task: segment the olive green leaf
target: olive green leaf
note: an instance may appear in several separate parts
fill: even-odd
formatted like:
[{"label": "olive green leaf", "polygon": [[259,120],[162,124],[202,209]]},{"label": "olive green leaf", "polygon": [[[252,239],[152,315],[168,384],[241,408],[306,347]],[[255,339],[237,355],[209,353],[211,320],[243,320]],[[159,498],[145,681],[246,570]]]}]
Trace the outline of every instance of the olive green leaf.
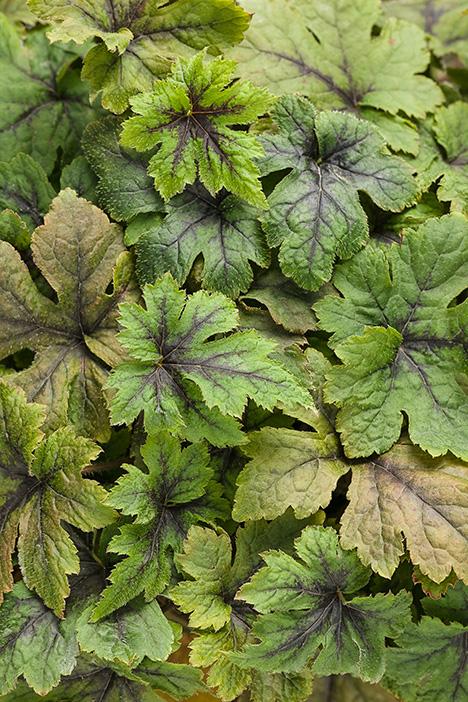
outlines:
[{"label": "olive green leaf", "polygon": [[[29,399],[47,406],[47,426],[54,429],[70,421],[80,433],[105,441],[110,433],[107,409],[101,387],[107,376],[107,367],[116,363],[124,356],[116,337],[116,306],[122,299],[135,297],[131,275],[132,268],[130,255],[125,251],[119,226],[110,223],[105,214],[92,204],[80,198],[71,190],[64,190],[54,201],[43,225],[36,229],[32,238],[32,250],[35,263],[57,294],[58,304],[38,292],[25,264],[10,244],[1,241],[0,298],[2,321],[0,329],[0,354],[2,358],[22,349],[30,349],[37,352],[31,366],[9,377],[9,381],[24,389]],[[113,293],[106,292],[113,275]]]},{"label": "olive green leaf", "polygon": [[68,188],[72,189],[80,196],[94,203],[97,203],[96,188],[96,183],[97,179],[94,173],[85,157],[81,155],[75,158],[71,163],[65,166],[62,170],[60,178],[60,186],[61,190]]},{"label": "olive green leaf", "polygon": [[386,674],[384,683],[398,698],[408,702],[464,702],[468,691],[468,673],[466,652],[468,636],[468,628],[456,623],[445,625],[440,620],[423,617],[419,625],[409,625],[397,640],[399,648],[386,649]]},{"label": "olive green leaf", "polygon": [[337,427],[348,456],[357,457],[386,451],[398,440],[403,422],[403,411],[408,417],[410,439],[435,457],[449,451],[462,458],[468,456],[466,425],[468,407],[464,377],[467,369],[463,341],[466,336],[468,304],[456,299],[466,286],[468,271],[468,221],[461,215],[453,214],[429,220],[418,229],[408,231],[402,243],[383,248],[368,247],[350,261],[338,267],[333,281],[342,296],[330,295],[314,305],[322,328],[334,334],[330,342],[342,363],[329,370],[325,394],[327,400],[338,405]]},{"label": "olive green leaf", "polygon": [[332,529],[309,526],[296,541],[297,559],[281,551],[270,551],[263,554],[266,565],[254,575],[250,582],[243,586],[237,596],[253,605],[262,615],[254,625],[253,633],[261,642],[247,646],[242,654],[232,655],[235,660],[264,671],[297,672],[313,660],[312,669],[319,676],[350,673],[370,682],[378,681],[384,673],[385,639],[395,639],[409,620],[410,596],[403,591],[397,594],[378,594],[373,597],[360,596],[350,597],[366,586],[372,572],[361,564],[356,554],[339,548],[337,533]]},{"label": "olive green leaf", "polygon": [[423,31],[411,24],[393,19],[386,20],[377,33],[376,26],[380,18],[381,6],[380,0],[362,0],[358,3],[347,0],[297,0],[293,3],[283,0],[244,0],[244,7],[255,14],[244,42],[230,53],[238,61],[241,74],[277,93],[299,93],[311,96],[319,108],[375,108],[394,115],[401,111],[411,116],[422,117],[443,101],[442,93],[435,83],[421,75],[427,68],[429,56]]},{"label": "olive green leaf", "polygon": [[250,260],[263,267],[268,265],[270,256],[258,217],[260,211],[236,197],[223,192],[214,197],[203,187],[195,185],[188,188],[184,194],[171,200],[166,209],[167,215],[162,222],[144,224],[136,247],[137,257],[136,269],[139,280],[143,283],[151,283],[168,270],[180,284],[184,283],[197,257],[203,254],[203,270],[200,278],[204,288],[220,291],[234,298],[247,289],[253,280]]},{"label": "olive green leaf", "polygon": [[0,564],[0,585],[2,593],[13,589],[12,556],[18,538],[19,566],[28,589],[35,590],[47,606],[61,616],[70,590],[67,574],[79,572],[79,560],[76,547],[61,522],[67,522],[85,531],[104,526],[114,519],[114,511],[102,503],[106,495],[105,490],[94,481],[82,478],[81,469],[98,456],[99,448],[89,440],[76,435],[70,427],[61,428],[44,438],[41,429],[44,417],[43,408],[35,404],[28,404],[22,392],[0,383],[0,542],[2,558]]},{"label": "olive green leaf", "polygon": [[220,336],[235,329],[238,324],[238,316],[234,303],[219,293],[199,291],[188,297],[168,273],[153,285],[146,286],[143,294],[147,309],[135,304],[121,305],[120,339],[132,359],[115,368],[107,384],[115,392],[111,404],[113,423],[130,423],[144,410],[146,427],[175,431],[192,441],[206,438],[213,444],[219,446],[242,443],[243,438],[233,417],[240,417],[249,397],[255,398],[256,403],[271,410],[278,402],[310,405],[312,401],[308,393],[290,373],[270,357],[276,346],[254,330],[232,333],[228,336]]},{"label": "olive green leaf", "polygon": [[164,432],[149,437],[141,453],[147,467],[147,473],[132,465],[125,465],[125,475],[118,480],[108,497],[107,504],[117,508],[125,515],[135,516],[135,522],[121,526],[119,533],[110,541],[109,550],[126,557],[114,567],[109,577],[110,583],[94,610],[90,621],[96,621],[118,609],[144,591],[146,600],[150,601],[164,590],[169,581],[172,565],[170,554],[178,551],[190,526],[200,521],[211,523],[225,511],[225,503],[219,496],[219,490],[213,482],[207,449],[202,444],[194,444],[182,450],[178,440]]},{"label": "olive green leaf", "polygon": [[373,685],[348,675],[338,675],[325,678],[314,679],[313,693],[308,702],[323,702],[326,700],[340,702],[398,702],[392,695],[379,685]]},{"label": "olive green leaf", "polygon": [[430,35],[430,43],[432,51],[439,57],[455,53],[464,63],[468,65],[468,4],[462,0],[384,0],[383,9],[387,16],[396,17],[414,23]]},{"label": "olive green leaf", "polygon": [[100,206],[116,221],[128,221],[141,214],[163,211],[163,201],[156,191],[152,179],[147,175],[148,159],[129,149],[123,148],[119,142],[121,118],[109,116],[101,120],[88,125],[83,135],[82,145],[85,155],[98,178],[97,192]]},{"label": "olive green leaf", "polygon": [[83,78],[89,81],[94,93],[102,93],[102,106],[116,113],[123,113],[128,106],[129,97],[142,90],[150,90],[156,79],[169,72],[172,61],[179,56],[190,56],[195,51],[209,46],[213,51],[240,42],[249,23],[249,15],[233,0],[124,0],[117,3],[104,0],[29,0],[29,5],[35,14],[52,25],[49,35],[51,41],[74,41],[80,45],[91,37],[101,40],[85,55]]},{"label": "olive green leaf", "polygon": [[317,112],[309,99],[293,96],[286,96],[280,100],[274,112],[277,131],[262,138],[266,156],[260,162],[263,173],[270,173],[286,169],[290,171],[276,186],[268,199],[270,208],[263,218],[269,246],[280,246],[279,261],[283,273],[308,290],[315,290],[331,278],[335,257],[348,258],[366,243],[368,236],[368,221],[357,192],[363,191],[382,209],[397,211],[415,200],[417,189],[410,169],[400,158],[390,155],[380,134],[369,122],[356,119],[353,115],[337,112]]},{"label": "olive green leaf", "polygon": [[468,626],[468,586],[459,581],[453,587],[449,587],[446,593],[438,599],[432,599],[432,597],[427,597],[422,600],[422,605],[425,613],[432,617],[437,617],[441,619],[446,623],[458,621],[464,626]]},{"label": "olive green leaf", "polygon": [[62,162],[68,162],[76,155],[82,130],[95,114],[89,103],[87,90],[80,80],[76,69],[68,68],[77,55],[68,48],[51,46],[42,30],[29,33],[24,40],[20,38],[15,29],[4,16],[0,15],[0,148],[2,160],[9,161],[19,152],[26,152],[41,165],[49,175],[53,169],[60,149]]},{"label": "olive green leaf", "polygon": [[274,98],[266,89],[259,88],[247,81],[234,80],[235,62],[218,58],[208,61],[204,51],[189,59],[178,59],[167,79],[156,82],[152,92],[144,93],[130,100],[135,115],[123,123],[121,141],[123,145],[143,152],[159,147],[149,162],[148,172],[155,180],[155,186],[165,200],[181,192],[187,184],[193,184],[197,178],[214,196],[224,188],[255,206],[265,207],[266,203],[259,179],[259,171],[253,160],[263,153],[256,136],[236,127],[250,125],[272,105]]}]

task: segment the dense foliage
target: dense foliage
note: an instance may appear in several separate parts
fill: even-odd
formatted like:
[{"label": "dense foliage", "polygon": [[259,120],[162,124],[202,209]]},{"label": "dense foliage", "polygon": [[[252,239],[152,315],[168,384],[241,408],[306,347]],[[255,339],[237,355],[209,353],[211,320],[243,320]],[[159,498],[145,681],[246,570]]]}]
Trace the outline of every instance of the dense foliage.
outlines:
[{"label": "dense foliage", "polygon": [[468,7],[462,0],[33,0],[0,0],[0,700],[7,702],[159,702],[182,699],[269,702],[466,702],[468,693],[468,380],[466,360],[468,317]]}]

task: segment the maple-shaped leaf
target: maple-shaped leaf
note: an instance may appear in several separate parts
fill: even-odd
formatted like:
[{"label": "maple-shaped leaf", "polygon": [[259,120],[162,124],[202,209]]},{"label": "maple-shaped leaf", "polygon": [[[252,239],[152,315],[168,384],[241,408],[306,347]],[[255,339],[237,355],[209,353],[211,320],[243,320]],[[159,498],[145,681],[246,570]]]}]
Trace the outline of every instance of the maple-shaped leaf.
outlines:
[{"label": "maple-shaped leaf", "polygon": [[26,585],[37,592],[47,606],[60,616],[63,612],[65,600],[70,590],[66,574],[78,572],[79,562],[76,549],[69,535],[62,526],[62,522],[67,522],[85,531],[104,526],[113,520],[113,510],[102,504],[107,492],[95,482],[82,477],[80,470],[98,455],[100,449],[89,440],[76,435],[70,427],[61,428],[44,438],[41,429],[44,417],[42,408],[35,404],[28,404],[22,392],[0,382],[0,419],[1,423],[0,444],[0,541],[2,557],[0,564],[0,592],[10,591],[13,585],[11,556],[18,538],[19,565]]},{"label": "maple-shaped leaf", "polygon": [[316,318],[311,308],[317,300],[317,295],[304,290],[295,285],[291,280],[283,276],[279,269],[275,266],[271,266],[266,272],[262,271],[256,276],[252,285],[246,293],[240,297],[245,306],[250,309],[253,301],[267,308],[276,325],[280,325],[292,333],[303,333],[316,327]]},{"label": "maple-shaped leaf", "polygon": [[144,591],[146,601],[151,600],[163,591],[168,583],[172,566],[170,554],[179,550],[189,527],[199,521],[212,522],[224,513],[225,503],[219,496],[220,491],[214,482],[209,485],[214,473],[209,466],[209,456],[206,448],[200,444],[194,444],[182,450],[178,440],[164,432],[149,437],[141,453],[149,472],[144,472],[135,466],[125,465],[126,474],[119,479],[107,498],[107,504],[117,508],[125,515],[135,516],[133,523],[123,525],[108,545],[110,551],[127,557],[119,562],[113,569],[109,579],[111,583],[104,592],[91,617],[91,621],[96,621],[118,609]]},{"label": "maple-shaped leaf", "polygon": [[[4,215],[13,212],[17,213],[25,224],[29,233],[41,224],[52,200],[55,196],[55,191],[51,185],[42,167],[26,154],[19,153],[11,161],[0,164],[0,209],[6,208],[7,212],[0,212],[0,226],[3,231]],[[1,238],[6,239],[1,232]]]},{"label": "maple-shaped leaf", "polygon": [[19,581],[14,586],[12,592],[7,594],[4,602],[0,608],[0,695],[5,695],[16,687],[18,676],[23,675],[28,685],[43,696],[59,683],[61,676],[71,673],[74,667],[78,650],[72,623],[67,619],[62,622],[32,593]]},{"label": "maple-shaped leaf", "polygon": [[283,272],[304,288],[314,291],[331,278],[335,257],[348,258],[365,244],[368,237],[368,225],[367,218],[358,196],[359,190],[368,194],[382,209],[397,211],[413,201],[416,195],[416,185],[410,169],[400,158],[390,155],[378,130],[371,124],[346,113],[334,112],[317,112],[309,99],[297,96],[286,96],[279,101],[273,114],[278,130],[261,138],[266,153],[261,162],[262,172],[268,173],[289,169],[289,173],[279,182],[268,199],[270,207],[263,220],[269,246],[280,246],[279,261]]},{"label": "maple-shaped leaf", "polygon": [[94,608],[95,602],[88,605],[79,618],[76,625],[78,642],[82,651],[94,654],[105,660],[117,660],[132,668],[139,664],[146,657],[152,660],[165,660],[171,652],[174,638],[173,632],[169,622],[163,614],[157,600],[146,603],[142,598],[137,598],[102,621],[95,623],[89,621]]},{"label": "maple-shaped leaf", "polygon": [[395,698],[380,685],[371,684],[350,676],[351,675],[338,675],[325,678],[314,679],[313,693],[308,702],[321,702],[328,701],[333,702],[334,700],[341,702],[398,702]]},{"label": "maple-shaped leaf", "polygon": [[137,274],[141,282],[150,283],[169,270],[179,283],[184,283],[198,255],[203,254],[203,269],[200,280],[205,288],[220,291],[234,298],[247,289],[253,280],[253,275],[250,260],[263,267],[268,265],[270,257],[259,220],[259,210],[236,197],[223,192],[214,197],[203,187],[197,185],[188,188],[184,194],[171,200],[166,209],[167,215],[163,221],[144,223],[136,248],[137,254]]},{"label": "maple-shaped leaf", "polygon": [[440,57],[456,54],[463,63],[468,64],[468,4],[462,0],[396,0],[384,0],[382,6],[386,15],[399,18],[418,25],[426,34],[430,35],[430,45],[433,52]]},{"label": "maple-shaped leaf", "polygon": [[100,206],[116,221],[129,221],[140,214],[162,211],[163,207],[162,199],[156,191],[152,180],[147,173],[148,159],[132,150],[122,147],[119,142],[121,118],[109,116],[101,120],[88,125],[83,135],[82,144],[85,155],[98,178],[97,192]]},{"label": "maple-shaped leaf", "polygon": [[53,26],[48,35],[51,41],[74,41],[81,44],[92,37],[101,40],[86,54],[82,77],[89,82],[94,93],[101,93],[103,106],[118,114],[124,112],[131,96],[138,92],[151,89],[156,79],[168,73],[175,57],[192,55],[194,51],[209,47],[215,53],[221,48],[240,42],[251,18],[234,0],[127,0],[117,3],[104,0],[29,0],[29,5],[36,15]]},{"label": "maple-shaped leaf", "polygon": [[410,596],[406,593],[350,597],[366,585],[371,575],[371,570],[362,565],[355,553],[342,550],[338,543],[338,536],[334,530],[311,526],[306,528],[296,542],[297,560],[282,551],[271,551],[264,554],[266,566],[256,573],[248,584],[243,586],[237,596],[252,604],[262,615],[252,630],[261,643],[247,646],[243,654],[236,655],[238,660],[242,658],[249,667],[258,666],[261,670],[292,672],[301,670],[313,658],[312,670],[318,675],[325,675],[351,673],[367,681],[379,681],[384,671],[385,639],[396,638],[409,619]]},{"label": "maple-shaped leaf", "polygon": [[184,700],[204,689],[200,672],[187,665],[164,662],[153,662],[145,659],[139,667],[133,670],[121,663],[105,661],[95,656],[83,654],[71,674],[63,678],[59,686],[44,697],[35,695],[26,685],[21,684],[11,693],[3,698],[2,702],[65,702],[98,702],[166,702],[168,693],[175,700]]},{"label": "maple-shaped leaf", "polygon": [[397,640],[399,648],[386,649],[386,669],[385,684],[397,697],[405,702],[465,702],[468,691],[468,675],[467,656],[468,628],[456,623],[445,625],[440,620],[423,617],[419,625],[409,625]]},{"label": "maple-shaped leaf", "polygon": [[190,659],[192,664],[209,669],[207,683],[216,689],[217,696],[226,701],[234,699],[249,687],[254,701],[261,702],[301,702],[310,694],[311,678],[309,673],[293,675],[263,673],[256,670],[245,670],[229,659],[229,652],[241,649],[246,640],[254,617],[250,608],[234,599],[239,588],[261,565],[261,552],[266,549],[280,546],[286,550],[292,550],[293,540],[308,522],[294,519],[290,512],[271,523],[262,520],[250,523],[236,532],[235,557],[229,536],[224,532],[216,532],[196,526],[192,527],[184,544],[184,551],[176,556],[176,564],[190,579],[183,580],[168,594],[183,612],[191,613],[189,621],[191,626],[203,629],[214,629],[216,633],[204,633],[192,641]]},{"label": "maple-shaped leaf", "polygon": [[421,118],[443,101],[440,89],[429,79],[421,75],[426,69],[430,58],[423,31],[409,23],[393,19],[386,20],[378,33],[375,28],[380,18],[381,8],[380,0],[361,0],[358,4],[345,0],[330,0],[326,3],[316,0],[295,0],[294,4],[287,0],[245,0],[243,6],[255,14],[244,42],[230,53],[239,61],[239,71],[258,84],[267,86],[277,93],[300,93],[313,97],[315,103],[322,108],[374,108],[395,115],[400,111]]},{"label": "maple-shaped leaf", "polygon": [[67,48],[51,46],[43,30],[30,33],[23,40],[5,17],[0,15],[0,148],[2,160],[11,160],[20,150],[30,155],[49,173],[53,170],[59,150],[64,163],[72,159],[78,149],[82,130],[95,114],[89,103],[87,90],[81,82],[77,70],[68,67],[78,56]]},{"label": "maple-shaped leaf", "polygon": [[[110,431],[102,385],[108,375],[105,367],[116,363],[124,356],[116,337],[116,306],[122,299],[135,297],[132,279],[131,256],[124,248],[120,226],[110,223],[106,215],[91,203],[77,197],[72,190],[64,190],[55,200],[44,224],[35,230],[32,239],[33,260],[59,297],[57,303],[41,294],[35,285],[25,264],[11,245],[0,241],[0,302],[2,313],[0,333],[0,354],[2,358],[22,349],[29,349],[37,352],[31,366],[9,378],[10,382],[24,389],[29,399],[47,406],[47,426],[53,429],[70,421],[80,433],[106,442]],[[113,292],[108,295],[107,288],[113,281]]]},{"label": "maple-shaped leaf", "polygon": [[466,528],[468,509],[468,470],[462,462],[450,457],[434,459],[408,442],[395,445],[388,453],[363,462],[349,461],[342,455],[334,428],[333,411],[323,400],[323,383],[332,366],[319,352],[310,350],[306,353],[310,382],[319,416],[311,415],[308,421],[317,431],[300,431],[296,429],[266,427],[249,435],[249,442],[241,450],[252,459],[238,475],[233,515],[236,520],[276,517],[292,506],[297,516],[307,516],[328,505],[339,478],[350,470],[352,476],[347,495],[349,503],[341,518],[341,545],[349,549],[356,548],[360,559],[384,577],[391,577],[404,553],[402,534],[406,537],[406,546],[422,577],[429,575],[437,584],[444,582],[454,569],[460,578],[467,578],[468,532]]},{"label": "maple-shaped leaf", "polygon": [[274,99],[268,91],[243,80],[234,80],[235,62],[218,58],[208,61],[204,51],[189,59],[178,58],[169,77],[156,83],[152,91],[131,98],[131,106],[136,115],[123,123],[121,142],[124,146],[146,151],[159,147],[149,162],[148,172],[155,180],[155,186],[165,200],[181,192],[187,184],[193,184],[197,177],[211,194],[215,195],[223,188],[256,206],[265,207],[265,199],[259,179],[259,171],[254,161],[263,151],[256,136],[236,127],[249,125],[270,108]]},{"label": "maple-shaped leaf", "polygon": [[270,357],[276,346],[254,330],[221,335],[235,329],[238,324],[238,316],[234,303],[221,294],[201,291],[187,297],[170,275],[166,274],[153,285],[147,285],[143,293],[146,309],[136,304],[124,304],[120,306],[121,343],[128,350],[131,360],[118,366],[109,378],[108,385],[115,392],[111,405],[113,423],[130,423],[144,410],[147,428],[164,428],[182,434],[192,442],[206,437],[213,445],[236,444],[244,440],[234,417],[240,417],[249,397],[270,410],[280,401],[285,404],[295,403],[309,405],[312,399],[288,371]]},{"label": "maple-shaped leaf", "polygon": [[402,242],[381,249],[369,246],[350,261],[338,267],[333,281],[341,296],[327,296],[315,305],[322,329],[335,333],[330,342],[342,363],[329,371],[325,394],[327,400],[338,404],[337,426],[348,457],[358,457],[386,451],[398,440],[403,422],[403,411],[408,417],[410,439],[435,457],[449,451],[462,458],[468,456],[467,434],[465,430],[468,408],[463,378],[465,365],[463,342],[466,326],[467,302],[457,303],[456,298],[465,289],[468,272],[468,223],[462,215],[453,214],[429,220],[418,229],[408,231]]}]

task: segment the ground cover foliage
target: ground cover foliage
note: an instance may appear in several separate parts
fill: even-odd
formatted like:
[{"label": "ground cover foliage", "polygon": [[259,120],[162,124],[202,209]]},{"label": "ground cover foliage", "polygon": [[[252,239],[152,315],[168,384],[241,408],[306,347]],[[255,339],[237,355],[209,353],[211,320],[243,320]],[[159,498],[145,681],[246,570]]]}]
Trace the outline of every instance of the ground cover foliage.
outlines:
[{"label": "ground cover foliage", "polygon": [[169,700],[271,702],[464,702],[468,694],[468,379],[466,362],[468,307],[468,4],[455,0],[0,0],[0,700],[7,702],[162,702]]}]

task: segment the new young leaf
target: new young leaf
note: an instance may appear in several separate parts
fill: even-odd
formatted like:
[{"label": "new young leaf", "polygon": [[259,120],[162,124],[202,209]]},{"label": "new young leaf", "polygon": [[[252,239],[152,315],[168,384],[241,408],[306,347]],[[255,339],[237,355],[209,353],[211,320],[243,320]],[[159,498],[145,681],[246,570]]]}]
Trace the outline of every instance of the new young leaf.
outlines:
[{"label": "new young leaf", "polygon": [[351,261],[338,267],[333,283],[343,296],[328,296],[315,305],[321,327],[334,334],[330,343],[343,363],[330,370],[325,391],[326,399],[339,405],[337,426],[348,457],[358,457],[386,451],[399,439],[404,411],[409,420],[409,437],[434,457],[450,451],[461,458],[468,456],[467,434],[465,430],[468,408],[463,377],[466,371],[463,340],[466,329],[467,301],[456,304],[456,299],[466,286],[468,267],[468,223],[463,216],[454,214],[429,220],[416,231],[408,231],[401,244],[382,249],[369,246]]},{"label": "new young leaf", "polygon": [[206,438],[216,446],[243,442],[235,419],[223,415],[241,416],[248,397],[254,397],[258,404],[270,409],[279,402],[310,405],[312,399],[288,371],[269,357],[275,346],[254,330],[234,333],[212,339],[214,335],[230,332],[238,325],[238,316],[234,304],[221,294],[201,291],[187,297],[168,273],[152,286],[146,286],[143,293],[146,309],[134,304],[121,305],[120,338],[132,360],[121,365],[111,375],[107,385],[115,391],[111,406],[113,423],[130,423],[144,410],[146,427],[176,431],[193,441]]},{"label": "new young leaf", "polygon": [[270,246],[280,246],[279,261],[283,272],[303,288],[314,291],[331,278],[335,257],[348,258],[365,244],[368,236],[368,224],[366,215],[359,201],[358,191],[366,192],[381,209],[397,211],[413,201],[416,195],[416,185],[409,168],[397,157],[390,155],[380,134],[369,122],[357,120],[353,115],[336,112],[317,112],[309,99],[296,96],[288,96],[281,99],[274,112],[277,132],[262,138],[266,156],[260,162],[264,174],[290,168],[290,172],[281,180],[267,200],[270,208],[263,221]]},{"label": "new young leaf", "polygon": [[187,184],[193,184],[197,177],[211,194],[215,195],[223,188],[256,206],[265,207],[265,199],[259,179],[259,171],[253,160],[263,153],[256,136],[232,127],[247,126],[268,111],[274,100],[269,92],[243,80],[234,80],[235,62],[218,58],[208,61],[204,51],[190,59],[178,59],[169,77],[156,83],[152,92],[136,96],[130,101],[135,116],[124,122],[121,138],[122,145],[142,151],[160,147],[149,162],[148,173],[155,178],[155,186],[165,200],[181,192]]},{"label": "new young leaf", "polygon": [[[54,429],[70,421],[80,433],[106,441],[110,432],[102,386],[107,376],[106,366],[116,364],[122,357],[122,350],[116,338],[116,306],[122,299],[134,297],[131,260],[123,245],[121,231],[117,224],[111,224],[105,214],[92,204],[77,197],[73,191],[65,190],[55,199],[45,222],[33,233],[32,248],[34,261],[58,296],[58,304],[40,293],[32,280],[28,269],[12,246],[5,242],[0,242],[1,267],[0,272],[0,303],[2,311],[2,323],[0,331],[0,354],[2,358],[22,349],[29,349],[37,352],[31,367],[9,377],[10,382],[24,389],[30,399],[47,406],[47,426]],[[106,292],[113,275],[114,290],[110,295]]]}]

